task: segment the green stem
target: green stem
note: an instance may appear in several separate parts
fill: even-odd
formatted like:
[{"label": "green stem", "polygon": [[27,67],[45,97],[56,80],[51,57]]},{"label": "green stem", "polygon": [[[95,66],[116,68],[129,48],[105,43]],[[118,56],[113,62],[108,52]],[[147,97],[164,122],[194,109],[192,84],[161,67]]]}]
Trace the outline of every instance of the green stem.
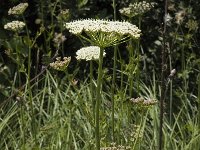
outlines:
[{"label": "green stem", "polygon": [[198,82],[197,80],[198,84],[198,120],[199,130],[200,128],[200,72],[197,78]]},{"label": "green stem", "polygon": [[[137,93],[139,93],[139,85],[140,85],[139,81],[140,71],[139,67],[140,63],[139,65],[140,58],[139,57],[140,43],[140,41],[138,38],[136,52],[136,56],[137,60],[136,65],[137,69],[136,67],[136,75],[137,89]],[[139,25],[138,24],[139,28],[140,30],[141,28],[141,24],[142,16],[139,16],[139,21],[138,19]]]},{"label": "green stem", "polygon": [[102,79],[103,72],[102,72],[103,56],[103,48],[100,48],[99,64],[98,71],[97,87],[97,91],[96,106],[95,126],[96,142],[96,149],[99,150],[100,150],[100,124],[99,119],[100,121],[99,112],[101,100],[101,95]]},{"label": "green stem", "polygon": [[90,64],[90,88],[92,103],[93,115],[94,121],[95,119],[95,100],[93,99],[94,95],[93,97],[94,94],[93,89],[94,88],[93,83],[93,62],[91,59]]},{"label": "green stem", "polygon": [[[114,127],[115,129],[114,123],[115,125],[114,118],[114,111],[115,109],[114,104],[115,106],[114,99],[114,95],[115,89],[114,91],[115,86],[116,72],[116,68],[117,52],[117,46],[115,46],[114,49],[114,58],[113,73],[112,84],[111,89],[112,101],[111,99],[112,103],[112,109],[111,107],[112,111],[112,118],[111,116],[112,120],[112,124],[111,122],[112,128],[112,139],[113,143],[115,140],[114,136],[115,138],[114,132],[115,134]],[[114,0],[113,1],[114,16],[114,20],[116,20],[116,1]]]},{"label": "green stem", "polygon": [[[31,82],[31,72],[30,74],[31,70],[31,45],[29,45],[28,50],[28,70],[27,75],[28,85],[27,83],[28,87],[28,93],[29,97],[28,95],[29,98],[31,111],[31,115],[32,127],[32,131],[35,142],[36,144],[36,133],[37,135],[36,130],[36,121],[34,113],[34,110],[32,97]],[[30,39],[30,37],[27,25],[25,26],[26,32],[28,39]],[[23,21],[26,22],[25,18],[22,14]]]},{"label": "green stem", "polygon": [[116,72],[116,67],[117,53],[117,48],[115,45],[114,50],[114,59],[113,72],[112,85],[111,89],[112,99],[112,137],[113,143],[115,139],[113,138],[115,137],[114,134],[114,123],[115,125],[114,118],[114,109],[115,111],[114,103],[115,105],[114,100],[114,95],[115,89],[114,91],[115,86]]},{"label": "green stem", "polygon": [[[16,58],[17,56],[16,60],[17,58],[16,62],[17,60],[17,65],[18,79],[18,86],[21,86],[21,72],[20,72],[22,64],[21,65],[20,54],[19,49],[17,45],[15,46],[16,50],[16,56],[17,54]],[[17,42],[18,41],[20,44],[21,42],[21,38],[18,34],[18,32],[15,36]]]}]

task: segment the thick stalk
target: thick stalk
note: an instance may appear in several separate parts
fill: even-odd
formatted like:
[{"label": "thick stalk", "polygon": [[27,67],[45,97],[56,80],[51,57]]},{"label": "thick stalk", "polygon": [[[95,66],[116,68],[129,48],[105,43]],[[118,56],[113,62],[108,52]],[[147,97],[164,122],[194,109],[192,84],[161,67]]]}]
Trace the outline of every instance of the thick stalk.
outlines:
[{"label": "thick stalk", "polygon": [[91,59],[90,64],[90,88],[92,103],[93,115],[94,121],[95,119],[95,101],[93,97],[94,97],[94,95],[93,90],[94,92],[93,87],[94,89],[93,82],[93,62]]},{"label": "thick stalk", "polygon": [[101,99],[101,95],[102,79],[103,72],[102,72],[103,56],[103,48],[100,48],[99,64],[98,71],[97,87],[97,91],[96,106],[95,126],[96,143],[96,149],[99,150],[100,150],[100,119],[99,115]]}]

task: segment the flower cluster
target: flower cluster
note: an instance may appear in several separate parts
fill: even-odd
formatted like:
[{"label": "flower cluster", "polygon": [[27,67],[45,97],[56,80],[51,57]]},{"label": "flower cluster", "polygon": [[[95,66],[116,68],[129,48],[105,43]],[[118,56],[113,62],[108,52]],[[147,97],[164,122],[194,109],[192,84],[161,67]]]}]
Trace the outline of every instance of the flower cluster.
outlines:
[{"label": "flower cluster", "polygon": [[54,36],[53,42],[58,46],[66,40],[65,36],[61,33],[55,33]]},{"label": "flower cluster", "polygon": [[[71,22],[65,24],[66,29],[69,29],[69,32],[79,36],[85,40],[89,41],[92,45],[96,45],[100,47],[107,47],[119,44],[120,43],[125,41],[127,39],[125,38],[131,37],[137,39],[140,37],[141,30],[140,30],[134,25],[128,22],[112,21],[104,20],[87,19],[83,20],[78,20]],[[82,32],[86,33],[87,36],[85,36],[81,35]]]},{"label": "flower cluster", "polygon": [[28,3],[22,3],[18,4],[18,5],[14,7],[9,9],[8,14],[11,15],[18,15],[23,14],[23,13],[26,9],[28,7]]},{"label": "flower cluster", "polygon": [[152,3],[145,2],[147,1],[143,1],[141,2],[137,2],[133,4],[129,4],[129,6],[121,9],[118,11],[123,15],[131,18],[132,17],[137,16],[135,15],[140,15],[145,13],[155,6],[155,3],[151,2]]},{"label": "flower cluster", "polygon": [[141,106],[145,107],[143,106],[149,106],[157,104],[157,101],[153,99],[147,99],[145,100],[144,98],[140,97],[136,98],[131,98],[130,101],[134,104]]},{"label": "flower cluster", "polygon": [[129,150],[132,148],[130,146],[116,145],[116,143],[111,143],[111,146],[109,147],[105,147],[99,149],[101,150]]},{"label": "flower cluster", "polygon": [[8,22],[5,26],[4,24],[4,29],[10,30],[13,31],[18,31],[22,29],[25,25],[25,23],[20,21],[13,21],[9,23]]},{"label": "flower cluster", "polygon": [[64,57],[62,62],[61,60],[61,57],[57,57],[55,62],[51,63],[50,64],[51,67],[56,70],[60,71],[64,71],[69,64],[71,60],[71,57]]},{"label": "flower cluster", "polygon": [[90,19],[86,19],[84,20],[79,20],[68,23],[65,24],[65,26],[71,33],[76,34],[81,34],[83,31],[88,32],[99,32],[112,33],[116,33],[120,35],[129,35],[135,38],[139,38],[140,37],[140,33],[141,31],[136,26],[131,24],[132,23],[126,22],[115,21],[99,20]]},{"label": "flower cluster", "polygon": [[[79,60],[83,59],[87,61],[91,60],[95,60],[99,59],[100,51],[100,47],[96,46],[87,46],[89,47],[84,47],[80,49],[76,52],[77,58],[76,56],[77,60]],[[103,56],[105,56],[105,54],[107,53],[103,52]]]}]

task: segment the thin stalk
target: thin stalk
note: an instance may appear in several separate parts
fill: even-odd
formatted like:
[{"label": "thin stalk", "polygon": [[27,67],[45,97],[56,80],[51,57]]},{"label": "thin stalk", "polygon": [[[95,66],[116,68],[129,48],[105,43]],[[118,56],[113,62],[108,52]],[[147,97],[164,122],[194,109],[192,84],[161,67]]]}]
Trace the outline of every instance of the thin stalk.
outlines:
[{"label": "thin stalk", "polygon": [[[21,62],[20,58],[20,54],[18,46],[17,45],[15,46],[16,52],[17,57],[16,55],[17,59],[16,57],[17,61],[16,59],[17,63],[18,80],[18,86],[21,86],[21,72],[20,71],[21,67],[20,64],[21,66],[20,62]],[[16,41],[21,42],[21,38],[18,34],[17,32],[15,36],[16,40]]]},{"label": "thin stalk", "polygon": [[[31,70],[31,45],[29,45],[28,48],[28,68],[27,77],[28,85],[27,83],[28,89],[28,95],[30,104],[31,116],[32,125],[31,127],[33,135],[35,141],[36,143],[36,121],[34,111],[32,96],[31,84],[30,80],[31,82],[31,72],[30,74]],[[28,39],[30,39],[29,33],[27,25],[25,26],[27,37],[28,35]],[[22,14],[23,21],[26,22],[25,19],[25,18]]]},{"label": "thin stalk", "polygon": [[164,105],[165,89],[165,81],[164,83],[165,77],[165,61],[166,45],[166,19],[165,17],[167,16],[168,0],[165,0],[164,16],[164,20],[163,35],[163,41],[162,56],[162,60],[161,67],[162,65],[161,76],[161,89],[160,106],[160,120],[159,137],[159,150],[162,150],[163,148],[163,130],[162,132],[163,127],[163,123],[164,109]]},{"label": "thin stalk", "polygon": [[[172,124],[172,114],[173,110],[172,105],[173,101],[172,94],[172,84],[173,86],[172,82],[173,82],[171,79],[170,86],[170,104],[169,108],[170,106],[169,111],[170,111],[169,114],[169,118],[170,122],[169,120],[171,126]],[[169,58],[169,62],[170,70],[172,70],[172,61],[170,49],[169,50],[169,55],[170,53]]]},{"label": "thin stalk", "polygon": [[197,78],[198,82],[198,98],[197,96],[198,100],[198,120],[199,130],[200,128],[200,72]]},{"label": "thin stalk", "polygon": [[96,143],[96,149],[99,150],[100,150],[100,120],[99,122],[100,118],[99,114],[100,108],[101,98],[101,94],[102,80],[103,70],[102,72],[103,58],[103,49],[101,46],[100,50],[99,63],[98,72],[97,87],[97,91],[96,106],[95,127]]},{"label": "thin stalk", "polygon": [[[114,99],[114,95],[115,89],[114,91],[115,85],[116,73],[116,69],[117,53],[117,46],[114,46],[114,57],[113,72],[113,76],[112,81],[111,92],[112,98],[111,96],[112,100],[112,109],[111,107],[112,113],[112,118],[111,116],[112,120],[112,124],[111,122],[112,128],[112,142],[116,141],[115,140],[114,136],[115,138],[114,132],[115,134],[114,127],[115,129],[114,123],[115,125],[114,118],[114,114],[115,106]],[[114,20],[116,20],[116,2],[117,1],[113,0],[113,4],[114,16]]]},{"label": "thin stalk", "polygon": [[[139,67],[139,60],[140,62],[139,54],[140,44],[140,40],[137,41],[136,56],[137,56],[136,59],[137,57],[136,68],[137,66],[136,71],[136,75],[137,89],[137,93],[139,93],[139,84],[140,86],[139,79],[140,72]],[[141,28],[141,24],[142,16],[139,16],[138,23],[139,21],[139,25],[138,26],[140,30]]]},{"label": "thin stalk", "polygon": [[24,115],[25,113],[23,104],[20,104],[20,115],[21,125],[20,130],[21,128],[21,132],[22,136],[21,134],[22,138],[22,150],[23,150],[27,149],[25,147],[25,140],[26,142],[25,137],[25,120]]}]

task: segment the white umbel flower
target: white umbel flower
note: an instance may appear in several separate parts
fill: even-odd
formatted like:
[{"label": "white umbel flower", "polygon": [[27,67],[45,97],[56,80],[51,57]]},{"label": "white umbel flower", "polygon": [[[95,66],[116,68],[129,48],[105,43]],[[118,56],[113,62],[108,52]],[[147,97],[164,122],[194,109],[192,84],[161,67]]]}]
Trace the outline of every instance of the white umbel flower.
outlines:
[{"label": "white umbel flower", "polygon": [[141,1],[143,2],[138,2],[131,4],[127,7],[120,9],[119,12],[123,15],[131,18],[132,17],[136,16],[137,15],[141,15],[145,13],[155,6],[156,3],[150,2],[152,3],[145,2],[147,1]]},{"label": "white umbel flower", "polygon": [[5,25],[4,24],[4,29],[10,30],[13,31],[18,31],[22,29],[25,25],[25,23],[21,21],[14,21],[10,22]]},{"label": "white umbel flower", "polygon": [[14,7],[9,9],[8,14],[11,15],[18,15],[23,14],[23,13],[26,9],[28,7],[28,3],[21,3],[16,6],[14,6]]},{"label": "white umbel flower", "polygon": [[[91,60],[95,60],[99,59],[100,51],[100,47],[96,46],[87,46],[89,47],[84,47],[78,50],[76,53],[77,56],[76,57],[77,60],[79,60],[83,59],[87,61]],[[105,54],[107,53],[103,52],[103,56],[105,56]]]},{"label": "white umbel flower", "polygon": [[[116,45],[125,41],[130,37],[137,39],[140,37],[141,30],[137,27],[134,25],[128,22],[112,21],[104,20],[87,19],[83,20],[78,20],[64,24],[65,28],[70,30],[68,31],[80,37],[89,42],[93,45],[96,45],[102,48],[108,47],[111,46]],[[83,36],[81,33],[83,32],[87,34]]]},{"label": "white umbel flower", "polygon": [[65,24],[65,27],[72,33],[78,35],[76,34],[81,34],[83,31],[88,32],[96,33],[97,32],[101,32],[110,34],[111,33],[117,34],[122,36],[123,35],[129,35],[134,38],[139,38],[140,36],[141,30],[140,30],[134,25],[128,22],[112,21],[104,20],[86,19],[84,20],[78,20],[71,22]]}]

